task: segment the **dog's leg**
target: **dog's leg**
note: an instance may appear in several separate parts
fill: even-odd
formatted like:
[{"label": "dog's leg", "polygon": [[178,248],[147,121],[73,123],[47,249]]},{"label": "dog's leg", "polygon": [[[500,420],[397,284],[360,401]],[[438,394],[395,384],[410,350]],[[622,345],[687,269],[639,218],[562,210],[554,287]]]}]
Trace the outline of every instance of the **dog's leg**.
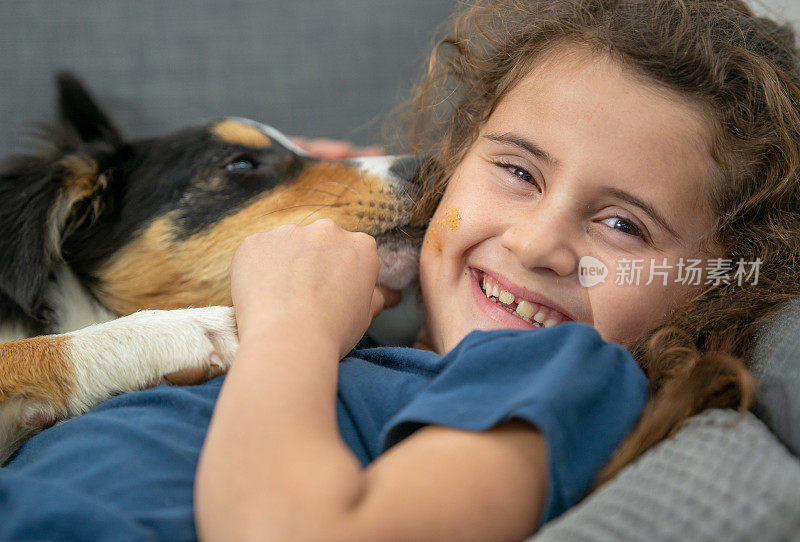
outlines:
[{"label": "dog's leg", "polygon": [[206,307],[167,311],[142,311],[129,316],[62,335],[43,336],[0,344],[0,465],[28,438],[53,423],[78,415],[116,394],[143,389],[162,383],[186,384],[197,383],[225,372],[230,364],[238,344],[232,307]]}]

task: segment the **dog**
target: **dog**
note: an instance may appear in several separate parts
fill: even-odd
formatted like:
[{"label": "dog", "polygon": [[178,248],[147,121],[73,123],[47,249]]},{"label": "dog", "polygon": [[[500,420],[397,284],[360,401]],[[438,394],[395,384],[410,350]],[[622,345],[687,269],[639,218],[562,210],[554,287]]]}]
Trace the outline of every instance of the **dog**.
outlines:
[{"label": "dog", "polygon": [[229,290],[228,268],[236,246],[248,235],[287,223],[305,224],[328,217],[347,230],[362,231],[377,237],[381,262],[380,283],[399,290],[414,280],[423,229],[414,207],[419,183],[414,178],[417,161],[407,157],[377,157],[335,161],[312,158],[278,130],[248,119],[226,118],[159,137],[127,141],[75,76],[63,72],[56,77],[60,123],[45,134],[53,149],[42,154],[11,157],[0,170],[0,399],[0,466],[29,437],[46,427],[82,413],[114,395],[166,383],[195,383],[228,370],[238,343]]}]

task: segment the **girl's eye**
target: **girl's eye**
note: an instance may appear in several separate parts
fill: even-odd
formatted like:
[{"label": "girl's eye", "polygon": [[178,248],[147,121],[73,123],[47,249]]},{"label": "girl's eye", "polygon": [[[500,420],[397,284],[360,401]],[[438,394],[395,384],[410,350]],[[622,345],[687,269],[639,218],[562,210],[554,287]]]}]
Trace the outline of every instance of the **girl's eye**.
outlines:
[{"label": "girl's eye", "polygon": [[523,168],[507,163],[497,163],[496,165],[506,170],[523,182],[530,184],[534,186],[540,191],[539,184],[535,176],[528,171]]},{"label": "girl's eye", "polygon": [[236,172],[251,171],[257,168],[257,161],[245,156],[239,156],[225,164],[224,169],[230,172]]},{"label": "girl's eye", "polygon": [[619,216],[615,216],[602,220],[601,222],[606,224],[612,228],[626,234],[644,239],[644,234],[637,226]]},{"label": "girl's eye", "polygon": [[522,180],[526,182],[531,183],[535,182],[534,176],[522,168],[513,166],[508,166],[511,173],[518,177]]}]

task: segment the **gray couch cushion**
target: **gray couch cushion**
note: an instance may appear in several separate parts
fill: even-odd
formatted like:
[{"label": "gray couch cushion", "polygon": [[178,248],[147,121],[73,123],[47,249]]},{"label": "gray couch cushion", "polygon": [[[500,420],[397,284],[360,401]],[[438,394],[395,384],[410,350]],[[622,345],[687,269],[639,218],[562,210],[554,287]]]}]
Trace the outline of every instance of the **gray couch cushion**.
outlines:
[{"label": "gray couch cushion", "polygon": [[752,372],[759,382],[759,395],[755,412],[779,437],[794,454],[800,454],[800,298],[787,303],[776,310],[769,320],[759,328],[751,355]]},{"label": "gray couch cushion", "polygon": [[688,420],[674,437],[656,446],[583,502],[546,526],[531,542],[607,541],[611,542],[666,541],[712,541],[797,540],[800,535],[800,461],[788,452],[756,417],[749,413],[736,426],[737,412],[730,410],[709,410]]}]

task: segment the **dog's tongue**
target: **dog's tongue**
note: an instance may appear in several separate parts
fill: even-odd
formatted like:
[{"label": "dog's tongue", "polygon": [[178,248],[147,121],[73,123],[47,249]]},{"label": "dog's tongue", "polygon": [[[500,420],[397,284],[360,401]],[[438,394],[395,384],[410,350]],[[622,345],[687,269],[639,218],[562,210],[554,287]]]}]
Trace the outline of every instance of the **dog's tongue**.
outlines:
[{"label": "dog's tongue", "polygon": [[415,278],[418,272],[419,260],[419,253],[418,249],[409,246],[401,247],[395,247],[379,245],[378,252],[380,263],[380,268],[378,282],[380,284],[394,290],[401,290],[408,286]]},{"label": "dog's tongue", "polygon": [[418,274],[419,264],[419,255],[422,238],[423,230],[418,228],[407,227],[403,229],[392,230],[376,237],[378,245],[378,254],[380,262],[380,269],[378,283],[394,290],[401,290],[411,284]]},{"label": "dog's tongue", "polygon": [[384,308],[390,308],[394,307],[399,304],[402,300],[402,294],[399,290],[390,289],[387,287],[382,287],[382,291],[384,296]]}]

